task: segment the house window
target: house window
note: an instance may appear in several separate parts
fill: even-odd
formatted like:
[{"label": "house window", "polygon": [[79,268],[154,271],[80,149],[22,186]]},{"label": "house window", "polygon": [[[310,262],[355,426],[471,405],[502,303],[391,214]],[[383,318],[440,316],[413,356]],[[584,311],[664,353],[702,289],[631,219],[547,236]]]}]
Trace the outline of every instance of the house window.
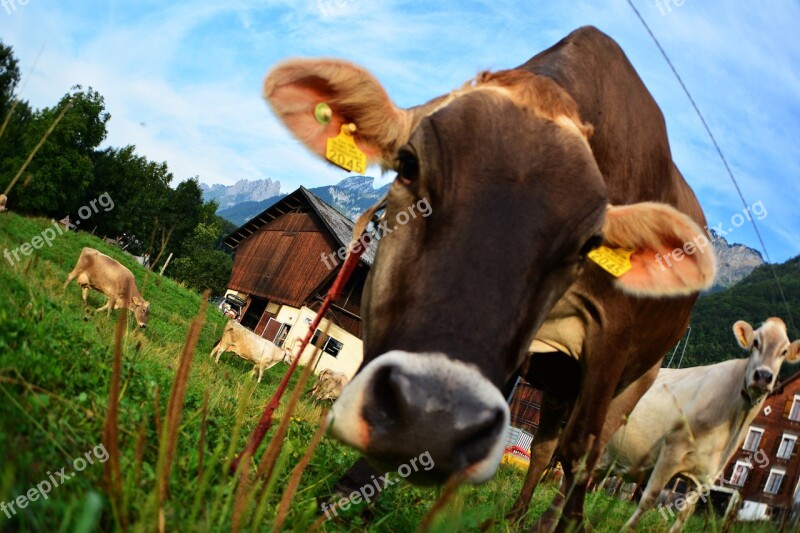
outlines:
[{"label": "house window", "polygon": [[798,437],[794,435],[787,434],[783,434],[778,450],[777,455],[778,459],[790,459],[791,456]]},{"label": "house window", "polygon": [[789,420],[796,421],[800,421],[800,395],[795,395],[792,404],[790,411],[788,416]]},{"label": "house window", "polygon": [[771,470],[765,486],[764,491],[769,494],[776,494],[779,492],[783,478],[785,475],[785,471],[773,468]]},{"label": "house window", "polygon": [[317,329],[311,340],[311,344],[318,347],[324,352],[336,357],[337,357],[340,351],[343,347],[343,343],[331,336],[328,336],[323,339],[321,330]]},{"label": "house window", "polygon": [[747,477],[752,466],[749,462],[737,461],[730,478],[729,483],[733,485],[741,487],[745,484]]},{"label": "house window", "polygon": [[343,347],[343,343],[332,337],[328,337],[327,341],[323,347],[323,351],[335,357],[338,356],[339,352]]},{"label": "house window", "polygon": [[747,437],[744,442],[743,449],[748,451],[755,452],[759,447],[760,442],[763,435],[764,430],[760,428],[750,427]]}]

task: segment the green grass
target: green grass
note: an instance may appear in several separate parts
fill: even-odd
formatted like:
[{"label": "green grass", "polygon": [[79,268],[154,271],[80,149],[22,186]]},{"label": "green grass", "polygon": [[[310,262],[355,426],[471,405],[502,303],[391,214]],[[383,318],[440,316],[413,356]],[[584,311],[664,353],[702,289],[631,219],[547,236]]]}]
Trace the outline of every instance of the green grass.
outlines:
[{"label": "green grass", "polygon": [[[119,411],[119,435],[124,514],[135,531],[156,531],[158,515],[153,503],[158,469],[159,445],[156,420],[163,426],[170,391],[191,320],[199,312],[201,297],[169,279],[147,273],[122,252],[85,233],[67,233],[14,266],[0,256],[0,452],[0,502],[9,502],[58,471],[101,443],[108,403],[114,348],[114,328],[118,316],[84,314],[78,285],[61,288],[83,246],[92,246],[124,263],[133,273],[152,310],[147,330],[138,330],[130,320],[124,342]],[[276,365],[258,386],[250,376],[251,365],[227,353],[216,367],[208,355],[225,322],[213,308],[208,310],[192,363],[163,520],[167,531],[230,531],[235,483],[224,467],[234,451],[241,450],[286,367]],[[119,515],[112,507],[103,476],[105,464],[97,462],[51,491],[47,500],[33,501],[10,518],[0,512],[0,530],[37,531],[107,531],[119,528]],[[386,489],[378,501],[340,512],[338,517],[323,524],[323,531],[413,531],[436,499],[439,490],[398,483]],[[501,520],[521,486],[524,472],[504,466],[492,481],[479,487],[462,487],[434,522],[433,531],[476,531],[482,522],[492,517],[499,532],[514,529]],[[325,436],[303,475],[284,529],[306,532],[319,515],[318,498],[326,496],[337,479],[357,457],[356,453]],[[269,529],[293,466],[299,461],[317,427],[321,408],[302,400],[291,422],[275,477],[259,510],[257,500],[246,508],[242,531]],[[587,518],[597,531],[617,531],[631,513],[634,505],[598,493],[588,496]],[[0,214],[0,251],[17,247],[41,232],[50,221]],[[545,509],[555,489],[544,485],[534,498],[529,523]],[[722,524],[699,515],[690,521],[688,531],[718,530]],[[655,511],[647,514],[639,530],[666,531],[667,525]],[[204,479],[198,478],[200,432],[205,428]],[[99,307],[106,297],[92,292],[89,305]],[[200,410],[208,395],[207,419],[204,425]],[[737,526],[737,530],[756,531],[750,526]],[[263,517],[251,525],[256,512]]]}]

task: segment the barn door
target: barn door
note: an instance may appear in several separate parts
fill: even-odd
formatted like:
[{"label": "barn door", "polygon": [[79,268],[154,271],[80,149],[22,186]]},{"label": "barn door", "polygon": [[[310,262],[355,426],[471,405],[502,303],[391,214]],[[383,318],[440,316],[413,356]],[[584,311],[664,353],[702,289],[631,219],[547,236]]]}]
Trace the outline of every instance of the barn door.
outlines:
[{"label": "barn door", "polygon": [[283,324],[273,318],[270,318],[261,336],[266,339],[274,343]]}]

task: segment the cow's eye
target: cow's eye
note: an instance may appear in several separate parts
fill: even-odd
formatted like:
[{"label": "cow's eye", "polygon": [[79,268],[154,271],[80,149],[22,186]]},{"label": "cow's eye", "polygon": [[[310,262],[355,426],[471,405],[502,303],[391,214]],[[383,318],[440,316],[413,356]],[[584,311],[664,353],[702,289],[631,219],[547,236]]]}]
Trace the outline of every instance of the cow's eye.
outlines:
[{"label": "cow's eye", "polygon": [[788,349],[784,349],[781,354],[781,357],[786,357],[788,354]]},{"label": "cow's eye", "polygon": [[418,180],[419,174],[419,163],[417,157],[410,150],[402,149],[397,155],[395,167],[397,171],[397,179],[406,186],[411,186]]},{"label": "cow's eye", "polygon": [[601,245],[603,241],[603,237],[599,235],[596,235],[589,238],[580,249],[579,254],[580,258],[585,258],[588,253],[597,248]]}]

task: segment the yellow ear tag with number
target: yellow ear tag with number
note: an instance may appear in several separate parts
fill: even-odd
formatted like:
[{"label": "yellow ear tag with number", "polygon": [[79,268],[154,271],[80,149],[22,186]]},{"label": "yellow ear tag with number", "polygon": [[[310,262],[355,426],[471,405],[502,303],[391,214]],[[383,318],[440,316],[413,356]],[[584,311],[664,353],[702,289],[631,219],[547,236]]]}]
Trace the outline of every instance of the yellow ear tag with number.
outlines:
[{"label": "yellow ear tag with number", "polygon": [[355,124],[343,124],[340,129],[340,133],[335,137],[327,139],[326,151],[325,155],[326,159],[345,170],[362,174],[365,172],[367,159],[365,154],[358,148],[352,135],[356,129]]},{"label": "yellow ear tag with number", "polygon": [[619,277],[633,268],[630,260],[633,250],[622,248],[611,248],[604,246],[600,246],[587,254],[587,257],[615,277]]}]

